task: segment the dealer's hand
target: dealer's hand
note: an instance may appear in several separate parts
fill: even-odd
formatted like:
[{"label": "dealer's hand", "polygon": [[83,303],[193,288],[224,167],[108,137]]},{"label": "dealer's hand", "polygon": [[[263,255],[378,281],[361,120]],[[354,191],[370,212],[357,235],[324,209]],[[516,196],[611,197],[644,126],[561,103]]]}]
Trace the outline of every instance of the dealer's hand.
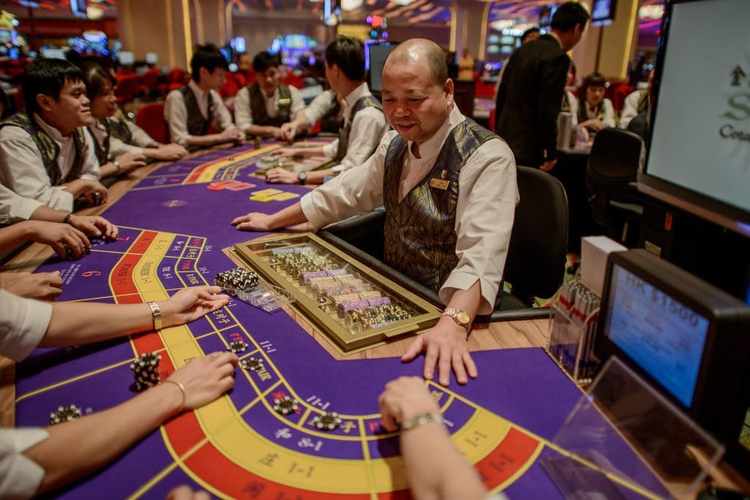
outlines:
[{"label": "dealer's hand", "polygon": [[106,219],[100,216],[83,216],[71,214],[68,220],[68,224],[90,237],[103,237],[109,240],[114,240],[118,235],[118,228]]},{"label": "dealer's hand", "polygon": [[193,491],[189,486],[185,485],[181,485],[171,490],[168,495],[166,500],[211,500],[211,496],[207,492],[202,490],[198,491]]},{"label": "dealer's hand", "polygon": [[179,325],[195,320],[210,312],[226,305],[229,301],[229,296],[221,293],[222,289],[217,286],[198,286],[196,287],[185,288],[180,290],[168,300],[160,303],[164,327]]},{"label": "dealer's hand", "polygon": [[181,384],[184,389],[184,400],[183,409],[194,409],[199,408],[215,400],[234,386],[234,371],[239,361],[236,355],[230,352],[215,352],[203,357],[194,359],[174,372],[167,379]]},{"label": "dealer's hand", "polygon": [[402,422],[420,414],[429,413],[439,413],[439,408],[435,399],[430,392],[424,380],[417,377],[401,377],[386,384],[384,392],[379,397],[379,405],[384,428],[390,432],[394,432]]},{"label": "dealer's hand", "polygon": [[236,229],[246,231],[270,231],[272,218],[270,215],[261,213],[252,212],[242,216],[235,218],[231,223]]},{"label": "dealer's hand", "polygon": [[285,141],[289,142],[293,141],[297,133],[297,126],[290,122],[289,123],[285,123],[281,126],[280,131],[280,138]]},{"label": "dealer's hand", "polygon": [[0,274],[0,288],[4,289],[19,296],[29,298],[41,300],[52,300],[62,292],[62,279],[59,271],[52,272],[34,273],[24,272],[8,272]]},{"label": "dealer's hand", "polygon": [[297,184],[299,181],[297,174],[282,168],[276,168],[269,170],[266,174],[266,181],[270,183]]},{"label": "dealer's hand", "polygon": [[467,374],[475,379],[478,375],[476,366],[468,350],[466,339],[467,335],[465,329],[458,325],[450,317],[442,316],[435,326],[416,338],[401,359],[405,362],[409,362],[422,352],[426,352],[424,368],[424,378],[432,380],[437,365],[439,376],[439,383],[445,386],[449,385],[451,368],[455,374],[456,380],[461,384],[466,384],[468,380]]},{"label": "dealer's hand", "polygon": [[59,256],[64,259],[77,258],[81,257],[90,250],[91,244],[89,240],[83,232],[77,228],[71,225],[60,223],[40,221],[26,221],[22,223],[29,228],[28,239],[37,242],[46,244],[52,247]]}]

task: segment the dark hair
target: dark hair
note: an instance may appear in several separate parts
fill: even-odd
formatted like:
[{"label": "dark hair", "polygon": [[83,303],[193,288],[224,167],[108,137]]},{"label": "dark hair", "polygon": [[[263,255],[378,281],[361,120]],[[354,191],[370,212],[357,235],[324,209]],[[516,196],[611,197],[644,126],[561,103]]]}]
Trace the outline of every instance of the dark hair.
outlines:
[{"label": "dark hair", "polygon": [[271,68],[277,67],[281,65],[281,60],[279,55],[274,55],[267,51],[262,51],[257,54],[254,58],[252,64],[253,70],[257,73],[261,73],[266,71]]},{"label": "dark hair", "polygon": [[114,88],[117,82],[114,76],[104,68],[95,62],[86,62],[80,65],[83,75],[83,79],[87,89],[87,95],[91,101],[92,100],[101,95],[107,82]]},{"label": "dark hair", "polygon": [[601,73],[595,72],[585,77],[578,91],[579,103],[579,120],[586,121],[586,97],[588,88],[593,87],[603,87],[605,88],[609,85],[607,80]]},{"label": "dark hair", "polygon": [[572,31],[576,26],[580,25],[584,27],[590,19],[590,15],[587,9],[579,2],[568,1],[559,6],[552,17],[550,28],[556,30],[563,32]]},{"label": "dark hair", "polygon": [[57,100],[66,82],[74,82],[83,81],[83,76],[81,70],[73,64],[65,60],[40,58],[36,60],[27,67],[23,80],[22,88],[26,107],[26,111],[29,115],[40,110],[36,101],[37,95],[42,94],[47,95]]},{"label": "dark hair", "polygon": [[328,66],[336,65],[350,81],[362,81],[365,77],[365,70],[364,49],[363,45],[359,40],[345,36],[338,36],[335,40],[328,45],[325,52],[325,61]]},{"label": "dark hair", "polygon": [[532,27],[523,32],[521,36],[521,42],[524,43],[527,37],[532,34],[536,33],[539,34],[541,30],[537,27]]},{"label": "dark hair", "polygon": [[205,68],[209,73],[213,73],[218,67],[227,71],[228,67],[227,61],[216,46],[212,44],[200,45],[196,47],[190,63],[191,69],[191,76],[194,82],[198,83],[200,78],[200,69]]}]

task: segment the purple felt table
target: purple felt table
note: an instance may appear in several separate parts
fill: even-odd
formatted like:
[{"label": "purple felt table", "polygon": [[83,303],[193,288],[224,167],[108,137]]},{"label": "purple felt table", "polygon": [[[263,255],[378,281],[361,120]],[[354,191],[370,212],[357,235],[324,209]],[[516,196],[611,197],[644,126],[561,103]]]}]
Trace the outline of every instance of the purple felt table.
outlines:
[{"label": "purple felt table", "polygon": [[[397,359],[337,361],[282,310],[269,314],[234,300],[229,306],[189,325],[189,334],[203,353],[226,350],[230,341],[242,340],[248,347],[239,356],[263,360],[263,371],[237,373],[235,388],[225,397],[233,421],[211,422],[213,413],[187,413],[155,431],[101,471],[60,492],[63,498],[164,498],[172,487],[182,484],[209,490],[214,496],[256,498],[407,498],[397,436],[387,434],[379,425],[377,399],[386,382],[401,375],[419,375],[423,360],[404,365]],[[269,187],[261,179],[251,176],[257,156],[215,170],[214,180],[233,179],[258,185],[245,191],[210,190],[205,175],[198,183],[196,170],[222,159],[247,156],[252,146],[216,151],[158,168],[107,211],[106,217],[121,228],[118,242],[97,242],[91,254],[73,263],[51,259],[39,271],[61,270],[66,285],[61,300],[91,299],[102,302],[140,302],[144,256],[155,249],[157,236],[169,234],[169,246],[160,249],[161,260],[149,264],[164,291],[171,293],[187,284],[207,284],[216,273],[234,266],[221,250],[257,235],[235,231],[230,219],[249,211],[273,212],[295,201],[259,203],[248,200],[251,192]],[[561,498],[561,493],[540,465],[545,456],[559,455],[549,444],[582,394],[540,349],[510,349],[474,353],[481,376],[464,387],[434,388],[457,446],[475,463],[488,487],[504,489],[511,498]],[[165,336],[150,334],[79,348],[39,349],[17,367],[16,420],[19,426],[46,426],[51,412],[61,405],[76,404],[85,414],[111,407],[133,396],[129,363],[137,352],[165,349]],[[313,421],[325,411],[342,414],[342,425],[330,432],[316,430]],[[299,400],[300,411],[285,417],[273,411],[274,400],[289,395]],[[637,481],[661,495],[665,492],[644,466]],[[620,459],[632,464],[638,460],[624,442],[614,444]],[[299,195],[308,191],[302,186],[272,186]],[[617,490],[624,498],[638,498],[632,490],[619,486]],[[227,441],[229,434],[247,436],[248,442]]]}]

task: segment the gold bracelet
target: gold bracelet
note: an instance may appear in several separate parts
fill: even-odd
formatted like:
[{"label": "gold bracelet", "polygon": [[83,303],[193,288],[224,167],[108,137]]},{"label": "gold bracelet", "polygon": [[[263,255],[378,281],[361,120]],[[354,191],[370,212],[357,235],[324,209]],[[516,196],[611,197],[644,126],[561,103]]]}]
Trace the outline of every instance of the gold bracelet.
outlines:
[{"label": "gold bracelet", "polygon": [[183,384],[177,381],[167,379],[169,380],[165,380],[161,382],[164,383],[171,383],[176,385],[180,390],[182,394],[182,399],[178,412],[182,411],[185,407],[187,397],[187,393],[185,388]]},{"label": "gold bracelet", "polygon": [[161,308],[157,302],[147,302],[149,307],[152,315],[153,322],[153,326],[155,331],[160,331],[162,328],[162,323]]},{"label": "gold bracelet", "polygon": [[427,424],[433,423],[437,423],[442,425],[444,421],[441,414],[434,412],[429,412],[425,413],[422,413],[402,422],[400,426],[402,432],[411,430],[417,427]]}]

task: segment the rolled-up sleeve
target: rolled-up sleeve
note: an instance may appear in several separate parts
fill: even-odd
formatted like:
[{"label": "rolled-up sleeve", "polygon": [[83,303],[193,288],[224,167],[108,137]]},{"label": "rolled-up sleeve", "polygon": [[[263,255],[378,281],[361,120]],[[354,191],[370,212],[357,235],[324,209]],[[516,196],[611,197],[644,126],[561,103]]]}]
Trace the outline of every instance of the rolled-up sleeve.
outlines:
[{"label": "rolled-up sleeve", "polygon": [[219,93],[213,90],[211,90],[213,105],[213,116],[217,117],[219,127],[222,131],[235,128],[235,125],[230,114]]},{"label": "rolled-up sleeve", "polygon": [[30,135],[19,127],[7,126],[0,130],[0,169],[3,184],[20,196],[33,199],[52,208],[71,212],[73,208],[73,195],[62,186],[52,186],[48,175],[43,165],[41,154]]},{"label": "rolled-up sleeve", "polygon": [[501,282],[509,245],[516,205],[519,199],[516,177],[516,166],[514,156],[506,143],[498,139],[493,139],[482,146],[471,156],[461,170],[459,178],[459,195],[456,213],[456,231],[457,235],[456,254],[459,260],[457,265],[439,291],[440,300],[447,305],[455,291],[468,289],[479,280],[482,299],[478,313],[486,314],[492,311]]},{"label": "rolled-up sleeve", "polygon": [[301,200],[301,208],[306,218],[313,226],[317,230],[327,225],[351,216],[369,212],[383,204],[383,184],[384,162],[388,145],[395,134],[386,136],[380,144],[376,152],[368,161],[357,167],[348,170],[304,196]]},{"label": "rolled-up sleeve", "polygon": [[18,429],[0,429],[0,498],[7,499],[25,499],[33,497],[37,491],[46,473],[43,468],[23,454],[24,451],[50,437],[46,430],[39,428],[20,428]]},{"label": "rolled-up sleeve", "polygon": [[43,204],[35,200],[19,196],[11,190],[0,184],[0,225],[5,225],[25,220],[29,220],[34,212]]},{"label": "rolled-up sleeve", "polygon": [[144,130],[130,120],[124,120],[127,126],[131,133],[132,137],[132,145],[142,148],[157,147],[159,146],[159,143],[155,140]]},{"label": "rolled-up sleeve", "polygon": [[169,129],[171,138],[175,143],[186,146],[190,137],[187,126],[187,112],[184,100],[179,90],[173,90],[168,95],[165,102],[164,116],[169,125]]},{"label": "rolled-up sleeve", "polygon": [[235,114],[236,124],[239,129],[246,132],[252,124],[252,117],[249,105],[249,92],[247,87],[243,87],[237,94],[235,98],[234,112]]},{"label": "rolled-up sleeve", "polygon": [[44,337],[50,322],[52,314],[52,305],[48,303],[20,297],[0,289],[0,354],[19,362],[26,357],[37,347]]},{"label": "rolled-up sleeve", "polygon": [[304,115],[308,125],[312,125],[328,113],[335,105],[335,94],[330,89],[316,96],[304,110]]}]

